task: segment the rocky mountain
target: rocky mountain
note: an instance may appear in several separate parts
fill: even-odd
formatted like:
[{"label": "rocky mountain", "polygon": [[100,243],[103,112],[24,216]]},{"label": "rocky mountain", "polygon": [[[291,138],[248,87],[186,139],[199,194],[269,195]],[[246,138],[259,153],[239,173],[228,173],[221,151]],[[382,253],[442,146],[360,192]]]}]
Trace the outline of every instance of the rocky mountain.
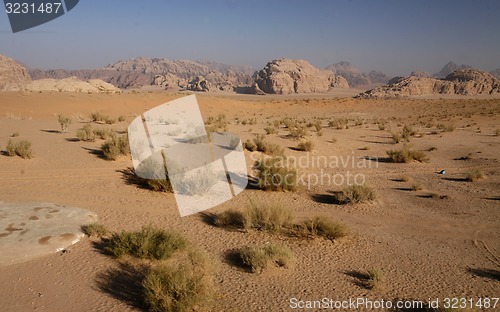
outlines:
[{"label": "rocky mountain", "polygon": [[239,65],[231,65],[212,62],[200,62],[185,60],[171,60],[160,58],[149,58],[141,57],[139,58],[119,61],[109,65],[104,68],[92,70],[74,70],[70,71],[64,70],[35,70],[29,71],[34,79],[50,78],[59,79],[73,76],[83,79],[101,79],[118,87],[123,89],[132,88],[137,88],[149,85],[157,85],[165,88],[178,89],[188,89],[188,82],[200,76],[214,86],[210,91],[222,90],[226,90],[229,85],[235,86],[250,86],[253,82],[252,74],[256,71],[249,66]]},{"label": "rocky mountain", "polygon": [[368,73],[361,72],[360,70],[348,62],[343,61],[338,63],[327,66],[325,69],[332,71],[336,75],[344,77],[348,82],[350,87],[354,87],[365,86],[375,84],[385,84],[390,79],[384,73],[376,71],[371,71]]},{"label": "rocky mountain", "polygon": [[85,81],[79,79],[75,77],[68,77],[70,78],[57,79],[53,79],[49,78],[45,79],[35,80],[25,85],[21,90],[36,92],[45,91],[72,92],[78,92],[97,93],[101,92],[106,93],[119,93],[122,91],[114,86],[110,84],[99,79],[92,79]]},{"label": "rocky mountain", "polygon": [[255,92],[258,93],[262,92],[272,94],[308,93],[311,92],[324,92],[328,91],[330,87],[348,87],[347,81],[343,78],[335,75],[330,71],[317,68],[304,60],[295,60],[283,58],[269,62],[266,66],[257,73],[255,80]]},{"label": "rocky mountain", "polygon": [[5,56],[0,55],[0,91],[4,91],[15,90],[28,83],[31,79],[27,70],[22,66],[16,62],[12,59]]},{"label": "rocky mountain", "polygon": [[418,77],[414,76],[406,77],[392,78],[390,84],[378,87],[359,94],[357,97],[392,97],[413,96],[424,95],[447,94],[467,95],[488,94],[500,94],[500,80],[488,73],[473,69],[459,69],[442,79],[425,77]]},{"label": "rocky mountain", "polygon": [[433,75],[434,77],[439,78],[444,78],[450,74],[460,69],[472,69],[472,66],[466,65],[463,64],[459,66],[453,62],[450,61],[450,62],[445,65],[441,70]]}]

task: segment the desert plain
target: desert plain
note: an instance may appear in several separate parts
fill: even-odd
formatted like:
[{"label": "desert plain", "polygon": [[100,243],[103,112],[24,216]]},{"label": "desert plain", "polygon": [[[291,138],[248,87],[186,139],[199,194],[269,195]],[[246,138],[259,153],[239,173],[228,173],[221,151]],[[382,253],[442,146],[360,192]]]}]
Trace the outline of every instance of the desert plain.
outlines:
[{"label": "desert plain", "polygon": [[[225,114],[229,130],[245,141],[261,133],[270,142],[282,146],[288,156],[333,156],[354,161],[354,166],[321,168],[306,166],[298,171],[313,176],[324,169],[329,173],[360,175],[374,191],[375,199],[361,203],[339,204],[332,195],[346,186],[332,183],[313,183],[299,186],[296,192],[271,192],[249,187],[244,192],[206,213],[219,213],[229,209],[243,209],[253,199],[265,204],[280,203],[294,214],[296,220],[319,216],[341,222],[351,229],[349,235],[333,241],[319,237],[306,239],[257,231],[228,230],[211,224],[203,213],[180,218],[173,193],[156,192],[139,187],[128,180],[127,171],[132,165],[131,157],[123,156],[114,161],[105,160],[99,153],[103,141],[85,142],[76,140],[75,132],[90,122],[90,114],[97,111],[113,117],[125,116],[111,125],[92,123],[94,127],[108,128],[123,134],[132,119],[150,108],[188,94],[180,93],[138,91],[118,94],[55,92],[0,92],[0,150],[4,150],[9,139],[25,139],[32,143],[33,159],[0,155],[0,199],[5,202],[49,202],[86,209],[97,214],[100,223],[115,232],[137,230],[149,224],[181,233],[192,245],[206,253],[215,265],[214,282],[215,296],[208,305],[195,308],[200,311],[290,311],[292,302],[321,300],[325,298],[344,300],[363,298],[374,300],[423,300],[453,298],[499,298],[500,291],[500,99],[476,96],[437,96],[424,98],[355,99],[349,94],[307,94],[283,96],[264,95],[197,94],[203,118]],[[0,267],[0,305],[2,311],[134,311],[142,309],[136,279],[122,264],[96,248],[97,237],[87,237],[65,250],[26,262]],[[270,243],[285,245],[292,250],[296,261],[289,268],[269,267],[259,273],[252,273],[234,264],[228,257],[228,253],[244,246]],[[320,121],[321,131],[309,126],[305,138],[315,143],[311,152],[296,150],[300,140],[289,137],[289,131],[280,123],[276,133],[266,135],[265,128],[286,117],[305,123]],[[428,155],[429,162],[392,163],[386,151],[402,148],[406,143]],[[364,276],[371,268],[380,271],[384,278],[376,289],[368,289],[363,283]],[[408,142],[395,143],[390,132],[400,132],[406,124],[415,132]],[[65,134],[60,132],[57,115],[69,116],[73,120]],[[261,152],[244,150],[251,177],[253,160],[261,156]],[[481,171],[483,177],[473,182],[466,180],[466,173],[472,170]],[[339,129],[328,122],[341,118],[347,120],[347,126]],[[495,311],[477,307],[468,310]]]}]

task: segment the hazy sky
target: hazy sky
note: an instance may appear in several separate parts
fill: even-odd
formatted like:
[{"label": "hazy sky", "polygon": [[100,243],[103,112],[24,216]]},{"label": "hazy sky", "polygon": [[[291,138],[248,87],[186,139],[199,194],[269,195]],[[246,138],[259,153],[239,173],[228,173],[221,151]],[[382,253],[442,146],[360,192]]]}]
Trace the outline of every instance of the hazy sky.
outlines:
[{"label": "hazy sky", "polygon": [[321,1],[309,0],[268,1],[252,0],[173,1],[163,0],[81,0],[77,7],[58,19],[27,31],[12,34],[6,12],[0,12],[0,52],[33,68],[64,68],[69,69],[102,67],[118,60],[144,56],[177,59],[207,60],[233,64],[246,64],[260,69],[270,60],[282,57],[306,59],[320,68],[341,61],[349,61],[364,71],[381,70],[390,75],[407,75],[413,70],[436,72],[449,61],[470,65],[485,70],[500,68],[500,0],[460,1],[427,0],[423,1],[381,0]]}]

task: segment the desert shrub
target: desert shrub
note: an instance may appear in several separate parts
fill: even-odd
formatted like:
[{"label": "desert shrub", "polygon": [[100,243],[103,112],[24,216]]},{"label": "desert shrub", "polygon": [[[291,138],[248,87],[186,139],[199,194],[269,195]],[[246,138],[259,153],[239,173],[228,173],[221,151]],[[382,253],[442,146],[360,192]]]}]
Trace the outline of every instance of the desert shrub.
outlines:
[{"label": "desert shrub", "polygon": [[257,172],[258,185],[261,189],[275,191],[295,191],[297,188],[297,171],[287,167],[284,163],[284,157],[277,156],[273,157],[265,157],[255,162],[253,167]]},{"label": "desert shrub", "polygon": [[9,140],[6,147],[6,154],[11,157],[16,156],[16,155],[20,157],[25,159],[29,159],[33,157],[33,152],[31,146],[31,142],[24,140],[23,140],[16,142]]},{"label": "desert shrub", "polygon": [[208,258],[199,252],[189,252],[187,261],[184,261],[179,264],[171,264],[161,263],[151,266],[144,278],[142,285],[144,292],[144,301],[149,311],[158,312],[170,311],[183,312],[198,310],[200,306],[206,304],[212,299],[214,294],[213,267]]},{"label": "desert shrub", "polygon": [[408,142],[410,141],[411,137],[415,136],[416,134],[416,133],[411,126],[405,124],[402,131],[401,137]]},{"label": "desert shrub", "polygon": [[101,147],[102,153],[103,151],[104,157],[108,160],[115,160],[121,155],[129,155],[130,153],[129,141],[127,136],[122,136],[118,137],[113,137],[107,140]]},{"label": "desert shrub", "polygon": [[402,138],[400,133],[392,132],[391,133],[391,137],[394,143],[398,143],[401,142]]},{"label": "desert shrub", "polygon": [[121,114],[118,118],[118,122],[124,122],[126,119],[126,117],[122,115]]},{"label": "desert shrub", "polygon": [[495,137],[496,136],[500,136],[500,129],[496,129],[494,132]]},{"label": "desert shrub", "polygon": [[423,189],[423,188],[422,184],[418,183],[414,183],[411,188],[414,191],[418,191]]},{"label": "desert shrub", "polygon": [[15,132],[11,134],[11,137],[18,137],[20,135],[19,132]]},{"label": "desert shrub", "polygon": [[348,120],[345,118],[336,118],[338,119],[334,119],[327,122],[329,126],[339,130],[346,129],[348,129]]},{"label": "desert shrub", "polygon": [[484,177],[484,173],[480,170],[478,169],[473,169],[475,170],[471,170],[466,173],[466,181],[473,182],[477,181],[478,180],[483,178]]},{"label": "desert shrub", "polygon": [[76,138],[77,136],[78,140],[88,142],[92,142],[96,140],[96,136],[91,126],[92,125],[87,124],[82,127],[82,128],[77,130],[76,134]]},{"label": "desert shrub", "polygon": [[280,156],[284,155],[284,149],[280,146],[278,144],[270,143],[267,141],[265,136],[259,134],[254,137],[253,142],[255,144],[249,143],[247,148],[247,144],[245,144],[245,147],[250,150],[253,149],[253,151],[259,151],[265,153],[269,155]]},{"label": "desert shrub", "polygon": [[437,125],[437,129],[438,129],[444,132],[451,132],[455,130],[455,126],[452,124],[445,124],[441,123]]},{"label": "desert shrub", "polygon": [[378,269],[369,269],[367,273],[367,279],[365,285],[368,289],[377,289],[381,288],[383,281],[383,276],[382,272]]},{"label": "desert shrub", "polygon": [[348,227],[345,224],[334,222],[326,218],[320,217],[315,217],[315,218],[307,220],[296,226],[296,230],[300,236],[319,236],[333,241],[333,240],[344,237],[348,235],[350,231]]},{"label": "desert shrub", "polygon": [[90,118],[92,122],[107,122],[105,121],[109,119],[109,116],[105,115],[100,112],[93,112],[92,114],[91,112]]},{"label": "desert shrub", "polygon": [[214,171],[204,166],[198,169],[194,175],[186,176],[182,177],[181,183],[177,183],[180,193],[188,195],[202,195],[207,193],[220,179]]},{"label": "desert shrub", "polygon": [[334,144],[335,143],[339,140],[336,139],[338,138],[332,137],[330,141],[330,142]]},{"label": "desert shrub", "polygon": [[336,198],[339,203],[342,204],[355,203],[359,203],[372,200],[375,198],[375,194],[372,188],[366,185],[359,185],[355,184],[346,187],[340,192],[336,194]]},{"label": "desert shrub", "polygon": [[84,225],[82,226],[82,230],[86,235],[91,236],[101,237],[106,236],[109,232],[109,230],[103,225],[99,223],[90,223],[92,224]]},{"label": "desert shrub", "polygon": [[264,128],[264,130],[265,131],[267,135],[273,134],[277,134],[278,133],[278,129],[274,127],[268,127]]},{"label": "desert shrub", "polygon": [[61,127],[61,132],[66,133],[67,131],[67,127],[72,123],[72,119],[68,117],[62,115],[58,115],[58,121]]},{"label": "desert shrub", "polygon": [[281,231],[289,225],[292,220],[292,215],[291,211],[282,205],[277,203],[275,203],[268,205],[262,203],[251,201],[246,208],[242,215],[243,227],[247,229],[254,229],[262,231],[275,232]]},{"label": "desert shrub", "polygon": [[408,182],[412,180],[412,178],[410,176],[406,175],[402,175],[398,180],[402,182]]},{"label": "desert shrub", "polygon": [[237,210],[231,209],[230,209],[214,215],[214,219],[213,221],[216,226],[221,227],[227,227],[244,228],[245,224],[243,213]]},{"label": "desert shrub", "polygon": [[17,156],[16,155],[16,143],[13,142],[15,141],[9,140],[6,147],[6,154],[11,157]]},{"label": "desert shrub", "polygon": [[392,150],[386,151],[387,155],[390,157],[393,162],[398,163],[408,163],[414,160],[416,161],[423,162],[428,162],[429,158],[424,152],[415,150],[410,147],[411,146],[406,145],[400,150]]},{"label": "desert shrub", "polygon": [[106,140],[114,136],[114,134],[112,130],[108,129],[100,128],[102,129],[96,129],[92,130],[94,135],[94,138],[98,138],[102,140]]},{"label": "desert shrub", "polygon": [[307,127],[301,126],[295,126],[288,128],[289,130],[289,137],[296,139],[303,138],[308,135],[308,131]]},{"label": "desert shrub", "polygon": [[314,144],[312,140],[304,140],[298,144],[297,149],[301,151],[308,151],[308,152],[313,150]]},{"label": "desert shrub", "polygon": [[111,124],[110,125],[115,123],[116,121],[116,119],[112,118],[111,118],[108,116],[107,115],[103,121],[107,124]]},{"label": "desert shrub", "polygon": [[320,120],[316,120],[313,124],[317,132],[321,131],[323,127],[322,126],[322,122]]},{"label": "desert shrub", "polygon": [[293,253],[288,247],[279,245],[269,244],[270,245],[260,246],[243,247],[238,251],[238,255],[242,263],[247,267],[253,272],[261,272],[267,267],[271,264],[281,267],[289,267],[294,259]]},{"label": "desert shrub", "polygon": [[317,136],[319,136],[319,137],[323,136],[323,130],[319,130],[318,132],[317,130]]},{"label": "desert shrub", "polygon": [[257,146],[254,142],[253,140],[247,139],[244,144],[244,148],[250,151],[255,151],[257,150]]},{"label": "desert shrub", "polygon": [[384,131],[382,130],[386,130],[386,125],[383,123],[379,123],[378,125],[378,129]]},{"label": "desert shrub", "polygon": [[105,250],[117,258],[127,255],[143,259],[167,259],[175,252],[185,247],[187,243],[183,237],[174,232],[156,228],[151,226],[145,226],[138,232],[128,232],[114,233],[107,243],[106,242]]},{"label": "desert shrub", "polygon": [[229,130],[228,129],[229,122],[228,122],[225,114],[219,114],[217,117],[209,116],[205,124],[208,126],[207,129],[208,132],[217,132],[221,131],[225,132]]}]

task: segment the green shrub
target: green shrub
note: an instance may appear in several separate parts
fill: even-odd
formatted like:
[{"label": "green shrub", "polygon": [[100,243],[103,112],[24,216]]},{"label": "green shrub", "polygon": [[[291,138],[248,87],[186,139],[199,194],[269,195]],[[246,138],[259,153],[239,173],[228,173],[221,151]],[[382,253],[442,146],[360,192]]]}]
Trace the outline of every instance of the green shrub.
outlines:
[{"label": "green shrub", "polygon": [[270,244],[263,246],[257,246],[245,247],[241,248],[238,252],[239,257],[242,263],[246,266],[253,272],[261,272],[272,263],[273,264],[280,267],[289,267],[292,263],[294,259],[293,254],[289,247],[278,245]]},{"label": "green shrub", "polygon": [[167,259],[175,252],[185,247],[187,243],[185,239],[177,233],[156,228],[151,226],[147,226],[142,228],[140,232],[122,232],[118,234],[114,233],[105,246],[105,250],[117,258],[127,255],[143,259]]},{"label": "green shrub", "polygon": [[359,203],[372,200],[375,198],[375,194],[372,188],[366,185],[359,185],[356,184],[345,187],[340,193],[336,194],[337,200],[340,204]]},{"label": "green shrub", "polygon": [[142,284],[144,291],[144,301],[149,311],[158,312],[170,311],[185,312],[199,310],[200,306],[209,302],[213,297],[214,293],[213,268],[207,257],[198,252],[190,252],[187,260],[179,264],[170,264],[160,263],[151,267],[146,274]]},{"label": "green shrub", "polygon": [[286,167],[284,163],[284,157],[277,156],[275,157],[265,157],[262,159],[255,162],[253,167],[257,173],[258,186],[263,190],[280,191],[296,191],[298,182],[297,179],[297,171]]},{"label": "green shrub", "polygon": [[[251,201],[242,215],[243,227],[247,229],[253,229],[270,232],[279,232],[289,226],[292,219],[292,215],[291,211],[280,204],[275,203],[269,205],[259,202]],[[233,221],[237,220],[235,217]]]},{"label": "green shrub", "polygon": [[16,156],[16,155],[20,157],[25,159],[29,159],[33,157],[33,152],[31,146],[31,142],[24,140],[23,140],[16,142],[9,140],[6,147],[6,154],[11,157]]}]

